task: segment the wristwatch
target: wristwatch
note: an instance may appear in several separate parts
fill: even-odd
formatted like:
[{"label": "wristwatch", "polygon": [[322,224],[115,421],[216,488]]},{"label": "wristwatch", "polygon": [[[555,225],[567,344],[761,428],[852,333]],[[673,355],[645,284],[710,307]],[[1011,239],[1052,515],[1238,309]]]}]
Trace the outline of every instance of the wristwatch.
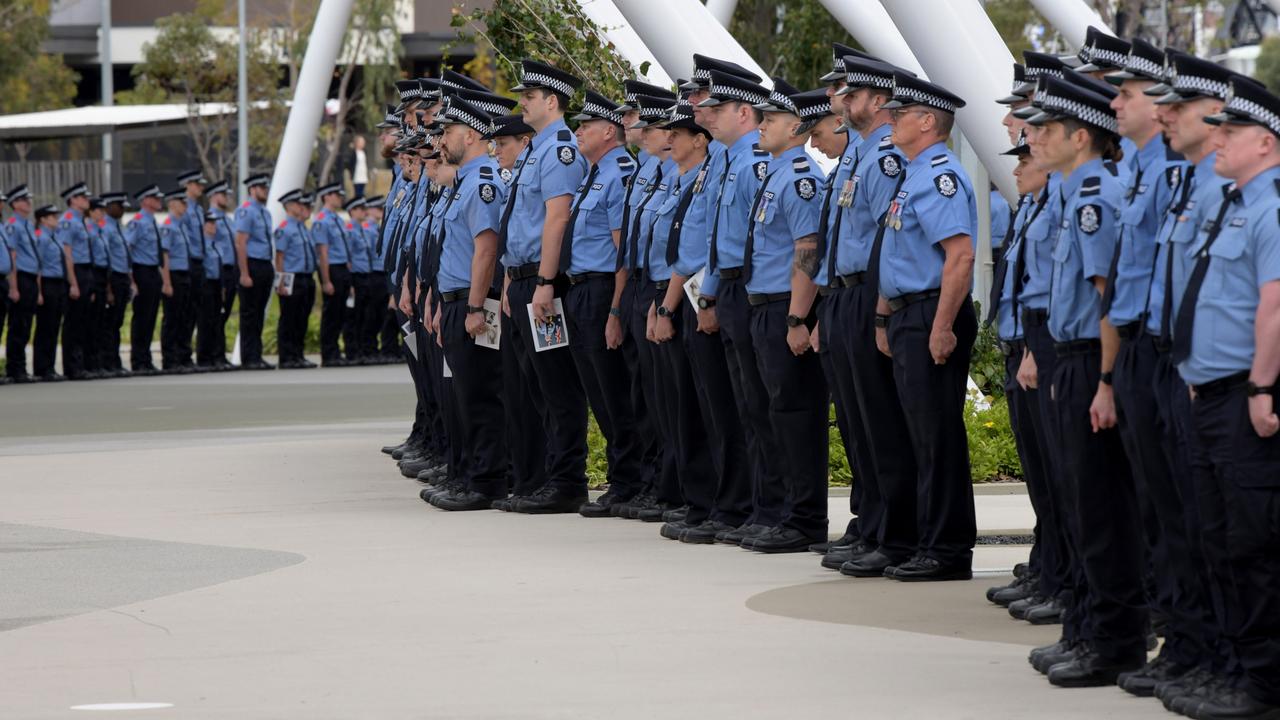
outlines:
[{"label": "wristwatch", "polygon": [[788,328],[793,328],[802,326],[804,323],[804,318],[794,315],[789,314],[786,318],[786,324]]},{"label": "wristwatch", "polygon": [[674,312],[670,310],[664,305],[658,305],[656,309],[656,315],[659,317],[663,317],[665,318],[674,316]]},{"label": "wristwatch", "polygon": [[1100,382],[1106,385],[1111,386],[1113,383],[1113,371],[1102,372],[1100,378]]},{"label": "wristwatch", "polygon": [[466,314],[483,313],[485,312],[485,308],[482,306],[476,306],[466,305]]},{"label": "wristwatch", "polygon": [[554,282],[554,278],[550,279],[545,278],[539,275],[535,277],[535,285],[540,287],[543,286],[552,285]]},{"label": "wristwatch", "polygon": [[698,297],[697,303],[699,308],[704,310],[712,308],[716,306],[716,298],[712,297],[704,297]]},{"label": "wristwatch", "polygon": [[1260,386],[1250,380],[1246,386],[1246,393],[1248,397],[1252,397],[1267,394],[1272,394],[1275,390],[1275,386]]},{"label": "wristwatch", "polygon": [[886,329],[888,324],[889,315],[877,314],[874,319],[874,326],[877,328]]},{"label": "wristwatch", "polygon": [[622,312],[619,307],[611,307],[609,310],[609,315],[616,318],[622,318]]}]

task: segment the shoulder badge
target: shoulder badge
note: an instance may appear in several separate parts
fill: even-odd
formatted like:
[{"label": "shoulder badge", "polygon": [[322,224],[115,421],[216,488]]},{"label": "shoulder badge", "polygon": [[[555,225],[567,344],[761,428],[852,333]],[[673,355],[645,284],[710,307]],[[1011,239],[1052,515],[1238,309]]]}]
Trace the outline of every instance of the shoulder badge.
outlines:
[{"label": "shoulder badge", "polygon": [[758,142],[752,144],[753,154],[760,156],[766,156],[770,154],[762,149],[761,148]]},{"label": "shoulder badge", "polygon": [[479,187],[479,196],[481,200],[487,204],[491,203],[496,199],[496,194],[494,185],[490,183],[482,183]]},{"label": "shoulder badge", "polygon": [[883,174],[889,177],[896,177],[901,171],[901,167],[896,157],[891,154],[885,154],[879,160],[879,165]]},{"label": "shoulder badge", "polygon": [[479,177],[483,179],[492,179],[494,175],[492,167],[486,165],[482,165],[479,169]]},{"label": "shoulder badge", "polygon": [[14,224],[16,223],[16,219],[14,216],[10,216],[7,220],[8,224]]},{"label": "shoulder badge", "polygon": [[766,179],[768,164],[767,162],[758,162],[754,164],[754,170],[758,179],[762,181]]},{"label": "shoulder badge", "polygon": [[557,132],[557,140],[561,142],[567,142],[571,140],[573,136],[571,131],[567,129],[563,129]]},{"label": "shoulder badge", "polygon": [[1082,183],[1079,192],[1079,196],[1092,196],[1100,194],[1101,188],[1101,179],[1097,177],[1091,177],[1085,179]]},{"label": "shoulder badge", "polygon": [[316,217],[314,218],[318,221],[322,220],[325,218],[325,214],[323,210],[316,212]]},{"label": "shoulder badge", "polygon": [[946,163],[948,161],[948,157],[944,154],[945,155],[938,155],[931,159],[931,166],[936,167]]},{"label": "shoulder badge", "polygon": [[510,169],[503,168],[499,170],[499,176],[504,183],[509,184],[514,176]]},{"label": "shoulder badge", "polygon": [[574,161],[576,157],[576,152],[572,146],[561,146],[558,151],[557,156],[560,162],[565,165],[571,165]]},{"label": "shoulder badge", "polygon": [[350,222],[349,221],[346,225],[346,229],[350,230],[354,229],[354,224]]},{"label": "shoulder badge", "polygon": [[795,180],[795,188],[800,198],[807,201],[812,199],[816,193],[816,187],[812,178],[806,177]]},{"label": "shoulder badge", "polygon": [[167,216],[163,224],[168,227],[171,223],[172,218]]},{"label": "shoulder badge", "polygon": [[287,220],[282,220],[280,224],[278,229],[282,229],[286,227],[287,225]]},{"label": "shoulder badge", "polygon": [[1100,215],[1101,209],[1099,205],[1095,204],[1086,204],[1077,209],[1077,219],[1080,230],[1086,234],[1092,234],[1098,231],[1100,227]]},{"label": "shoulder badge", "polygon": [[73,212],[71,211],[67,211],[64,215],[64,219],[69,220],[73,219]]},{"label": "shoulder badge", "polygon": [[885,135],[881,140],[878,146],[878,149],[887,149],[893,147],[892,142],[891,135]]},{"label": "shoulder badge", "polygon": [[810,166],[807,158],[799,157],[793,159],[793,170],[797,173],[808,173],[810,170]]},{"label": "shoulder badge", "polygon": [[40,237],[42,234],[42,229],[40,228],[36,228],[34,233],[36,237]]},{"label": "shoulder badge", "polygon": [[244,208],[248,208],[251,204],[250,200],[245,200],[247,201],[244,201],[241,207]]},{"label": "shoulder badge", "polygon": [[935,177],[934,181],[939,193],[945,197],[951,197],[955,195],[958,189],[958,181],[953,172],[944,172]]}]

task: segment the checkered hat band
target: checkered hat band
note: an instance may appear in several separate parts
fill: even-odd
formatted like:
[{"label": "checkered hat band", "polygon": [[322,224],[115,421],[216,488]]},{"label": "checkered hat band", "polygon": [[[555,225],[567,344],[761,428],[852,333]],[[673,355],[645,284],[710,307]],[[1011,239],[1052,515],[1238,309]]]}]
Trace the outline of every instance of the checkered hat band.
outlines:
[{"label": "checkered hat band", "polygon": [[1199,77],[1178,75],[1173,79],[1173,89],[1180,94],[1194,93],[1211,96],[1220,99],[1226,96],[1228,86],[1226,82]]},{"label": "checkered hat band", "polygon": [[1052,95],[1045,95],[1041,100],[1041,110],[1048,112],[1073,117],[1086,124],[1094,126],[1112,133],[1117,133],[1118,129],[1115,117],[1095,108],[1073,100]]},{"label": "checkered hat band", "polygon": [[1129,56],[1123,53],[1107,49],[1094,47],[1089,49],[1089,57],[1086,61],[1095,64],[1101,61],[1119,67],[1124,67],[1129,60]]},{"label": "checkered hat band", "polygon": [[1025,77],[1027,81],[1031,81],[1043,76],[1059,78],[1060,79],[1064,77],[1063,72],[1055,68],[1044,68],[1032,66],[1028,66],[1025,70]]},{"label": "checkered hat band", "polygon": [[765,103],[769,101],[768,97],[757,92],[733,86],[720,86],[712,85],[710,92],[711,95],[743,102],[754,105]]},{"label": "checkered hat band", "polygon": [[846,66],[842,55],[833,55],[833,72],[838,73],[842,73],[846,71]]},{"label": "checkered hat band", "polygon": [[915,102],[931,106],[942,110],[948,112],[954,113],[956,109],[953,103],[934,94],[912,88],[902,87],[897,87],[894,93],[896,96],[905,97]]},{"label": "checkered hat band", "polygon": [[1236,96],[1227,103],[1225,110],[1242,114],[1261,122],[1272,132],[1280,136],[1280,115],[1251,100]]},{"label": "checkered hat band", "polygon": [[404,91],[401,95],[401,99],[404,100],[414,99],[421,96],[421,92],[420,88],[412,88]]},{"label": "checkered hat band", "polygon": [[770,103],[786,108],[794,113],[797,109],[793,101],[787,96],[775,90],[770,92],[769,99]]},{"label": "checkered hat band", "polygon": [[440,84],[446,87],[457,89],[463,89],[463,86],[459,84],[449,80],[441,79]]},{"label": "checkered hat band", "polygon": [[821,118],[830,113],[830,104],[828,103],[814,104],[806,106],[797,106],[798,116],[803,120],[809,120]]},{"label": "checkered hat band", "polygon": [[607,107],[591,102],[586,102],[582,110],[583,114],[592,115],[620,125],[624,122],[621,114],[617,112],[611,107]]},{"label": "checkered hat band", "polygon": [[[868,86],[889,89],[893,89],[893,78],[889,76],[859,72],[853,72],[847,74],[847,83],[851,85],[862,86]],[[1022,83],[1015,82],[1013,87],[1018,88]]]},{"label": "checkered hat band", "polygon": [[629,92],[624,94],[624,104],[634,107],[636,103],[637,93],[633,92]]},{"label": "checkered hat band", "polygon": [[460,122],[482,134],[487,134],[490,130],[491,124],[487,122],[483,122],[469,113],[463,111],[457,107],[451,106],[445,110],[446,117]]},{"label": "checkered hat band", "polygon": [[393,113],[385,115],[384,119],[384,123],[391,124],[398,123],[400,117]]},{"label": "checkered hat band", "polygon": [[696,68],[692,74],[692,80],[699,80],[710,81],[710,69]]},{"label": "checkered hat band", "polygon": [[567,83],[563,81],[541,73],[532,72],[524,75],[522,79],[522,84],[527,85],[531,84],[538,85],[545,87],[570,97],[574,94],[574,89]]},{"label": "checkered hat band", "polygon": [[1165,69],[1163,65],[1140,56],[1136,56],[1131,54],[1128,57],[1123,70],[1133,73],[1141,74],[1153,78],[1163,78],[1165,74]]},{"label": "checkered hat band", "polygon": [[505,115],[509,112],[507,108],[497,103],[486,101],[473,101],[473,104],[478,108],[491,115]]}]

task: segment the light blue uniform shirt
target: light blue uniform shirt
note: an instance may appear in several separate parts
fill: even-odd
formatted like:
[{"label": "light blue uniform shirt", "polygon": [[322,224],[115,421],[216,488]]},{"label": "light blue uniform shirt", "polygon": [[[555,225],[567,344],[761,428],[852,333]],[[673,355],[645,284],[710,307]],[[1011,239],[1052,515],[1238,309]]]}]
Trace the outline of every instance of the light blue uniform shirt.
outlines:
[{"label": "light blue uniform shirt", "polygon": [[[999,248],[1004,253],[1005,271],[996,317],[997,333],[999,338],[1006,341],[1021,339],[1023,335],[1021,318],[1015,316],[1014,307],[1015,272],[1020,249],[1024,241],[1024,231],[1036,209],[1036,203],[1029,196],[1022,198],[1011,224],[1015,231],[1007,246]],[[997,242],[993,235],[993,243]]]},{"label": "light blue uniform shirt", "polygon": [[1059,190],[1062,182],[1062,173],[1055,172],[1048,175],[1046,187],[1042,192],[1047,196],[1044,207],[1039,214],[1029,220],[1020,252],[1028,252],[1025,264],[1025,274],[1022,292],[1019,302],[1021,307],[1034,310],[1048,310],[1053,268],[1052,250],[1060,227],[1062,206]]},{"label": "light blue uniform shirt", "polygon": [[130,250],[128,246],[118,220],[108,215],[102,228],[102,235],[106,243],[110,271],[118,273],[131,273]]},{"label": "light blue uniform shirt", "polygon": [[640,222],[640,236],[638,251],[641,255],[640,262],[646,272],[649,280],[655,282],[669,279],[669,268],[665,276],[654,275],[654,268],[649,264],[653,259],[665,265],[665,257],[655,259],[652,247],[658,240],[654,233],[659,209],[671,192],[675,181],[679,174],[678,165],[669,159],[662,163],[660,177],[650,186],[652,190],[649,201],[644,204]]},{"label": "light blue uniform shirt", "polygon": [[284,254],[283,272],[309,274],[317,270],[317,259],[314,240],[305,226],[290,216],[274,232],[276,250]]},{"label": "light blue uniform shirt", "polygon": [[667,261],[667,252],[671,239],[671,230],[680,201],[686,188],[692,191],[691,184],[697,182],[696,166],[687,173],[681,175],[677,165],[670,175],[665,177],[649,206],[651,213],[651,239],[645,261],[651,279],[656,282],[671,280],[672,266]]},{"label": "light blue uniform shirt", "polygon": [[110,260],[105,231],[106,219],[104,218],[101,225],[86,219],[86,225],[91,245],[91,262],[97,268],[105,269],[109,267]]},{"label": "light blue uniform shirt", "polygon": [[509,268],[540,261],[542,253],[542,232],[546,214],[546,202],[557,197],[574,194],[587,172],[587,162],[578,151],[576,138],[561,118],[544,128],[532,138],[532,150],[528,155],[514,190],[516,194],[511,220],[508,227],[506,252],[501,261]]},{"label": "light blue uniform shirt", "polygon": [[78,210],[70,209],[62,214],[58,224],[58,236],[60,240],[68,244],[72,250],[73,263],[78,265],[91,263],[93,257],[92,240],[83,215]]},{"label": "light blue uniform shirt", "polygon": [[1100,338],[1101,296],[1092,279],[1106,277],[1119,235],[1118,208],[1123,192],[1117,177],[1100,158],[1083,164],[1063,181],[1059,191],[1059,201],[1064,204],[1052,255],[1054,261],[1048,325],[1051,336],[1058,342]]},{"label": "light blue uniform shirt", "polygon": [[33,274],[39,274],[41,261],[38,246],[35,235],[35,228],[32,221],[15,212],[5,223],[5,232],[9,248],[16,253],[17,271]]},{"label": "light blue uniform shirt", "polygon": [[505,186],[500,178],[496,161],[483,155],[468,162],[459,168],[456,178],[455,198],[442,218],[444,231],[437,285],[441,292],[449,292],[471,287],[471,273],[475,250],[475,238],[487,231],[498,232],[505,200]]},{"label": "light blue uniform shirt", "polygon": [[251,259],[266,260],[272,260],[272,248],[271,239],[272,235],[270,215],[265,207],[255,200],[247,200],[236,210],[233,228],[236,233],[245,233],[248,237],[246,248],[247,257]]},{"label": "light blue uniform shirt", "polygon": [[894,197],[888,215],[897,215],[896,219],[886,216],[886,222],[894,220],[894,227],[886,226],[880,259],[879,290],[882,296],[892,299],[908,294],[940,289],[945,255],[939,243],[958,234],[974,237],[977,223],[975,194],[969,179],[954,156],[941,141],[924,150],[906,168],[907,177]]},{"label": "light blue uniform shirt", "polygon": [[316,245],[328,245],[328,261],[330,265],[344,265],[350,263],[351,239],[346,228],[346,221],[335,212],[328,209],[323,209],[317,212],[312,224],[311,229]]},{"label": "light blue uniform shirt", "polygon": [[[1262,286],[1280,279],[1280,234],[1277,223],[1280,216],[1280,167],[1272,167],[1256,176],[1240,188],[1241,196],[1223,216],[1221,230],[1208,250],[1209,264],[1195,306],[1194,328],[1189,357],[1178,366],[1181,375],[1188,384],[1202,384],[1251,369],[1255,352],[1255,320]],[[1189,248],[1188,264],[1193,269],[1208,239],[1211,227],[1220,210],[1222,199],[1210,209],[1206,208],[1197,238]]]},{"label": "light blue uniform shirt", "polygon": [[998,190],[990,190],[989,197],[990,236],[993,249],[1000,249],[1009,227],[1012,214],[1009,204]]},{"label": "light blue uniform shirt", "polygon": [[750,209],[759,188],[767,174],[770,156],[759,149],[759,131],[751,130],[729,146],[724,174],[720,179],[716,202],[710,210],[712,219],[709,227],[708,242],[715,238],[714,258],[709,255],[708,262],[710,269],[701,289],[703,295],[714,296],[718,290],[719,278],[718,273],[726,269],[742,267],[747,228],[750,224]]},{"label": "light blue uniform shirt", "polygon": [[881,220],[893,200],[895,189],[907,164],[903,155],[891,143],[891,124],[884,124],[873,130],[863,141],[858,150],[854,170],[847,187],[836,188],[836,203],[843,202],[845,210],[840,229],[836,262],[838,276],[867,271],[874,240]]},{"label": "light blue uniform shirt", "polygon": [[[198,200],[187,197],[185,201],[187,210],[182,219],[183,227],[188,237],[194,239],[203,237],[204,211]],[[204,251],[203,243],[191,242],[191,258],[202,262],[206,255]]]},{"label": "light blue uniform shirt", "polygon": [[202,275],[205,280],[217,280],[221,277],[222,266],[217,247],[218,222],[213,225],[214,231],[210,236],[204,232],[203,218],[199,237],[205,260],[202,265]]},{"label": "light blue uniform shirt", "polygon": [[202,236],[190,237],[187,230],[184,216],[176,220],[171,216],[166,218],[161,227],[161,243],[163,250],[169,255],[169,271],[189,271],[195,248],[201,245]]},{"label": "light blue uniform shirt", "polygon": [[47,228],[40,227],[35,230],[35,235],[40,255],[41,277],[50,278],[66,279],[63,248],[71,246],[70,240],[63,237],[59,231],[52,231]]},{"label": "light blue uniform shirt", "polygon": [[[706,240],[710,218],[709,213],[714,197],[711,187],[711,159],[709,155],[704,161],[690,170],[691,177],[681,176],[679,180],[681,193],[688,192],[693,194],[679,227],[672,226],[668,232],[668,243],[674,233],[678,233],[678,256],[672,271],[686,277],[691,277],[704,267],[707,259],[708,245]],[[673,213],[671,220],[676,218]]]},{"label": "light blue uniform shirt", "polygon": [[751,275],[746,288],[752,295],[790,292],[796,239],[817,235],[821,218],[821,192],[823,180],[816,164],[802,145],[787,150],[770,160],[763,189],[752,215],[752,257],[746,260],[751,263]]},{"label": "light blue uniform shirt", "polygon": [[1169,149],[1161,136],[1157,135],[1138,151],[1135,170],[1120,210],[1120,237],[1115,292],[1108,318],[1113,325],[1124,325],[1141,320],[1146,311],[1156,249],[1156,239],[1163,217],[1186,165],[1179,155]]},{"label": "light blue uniform shirt", "polygon": [[577,213],[572,231],[573,240],[569,267],[561,269],[573,275],[589,272],[613,272],[616,266],[618,250],[614,243],[613,232],[622,229],[628,182],[635,168],[635,163],[625,148],[619,146],[606,153],[596,165],[595,176],[588,185],[585,177],[573,200]]},{"label": "light blue uniform shirt", "polygon": [[820,269],[814,281],[820,286],[827,286],[830,281],[830,270],[828,261],[831,244],[840,242],[837,235],[845,233],[845,225],[849,220],[849,213],[846,206],[840,204],[842,189],[851,189],[852,177],[857,163],[859,150],[862,144],[862,136],[851,131],[847,135],[847,141],[838,163],[825,180],[823,191],[824,201],[827,206],[827,237],[822,239],[824,250],[820,259]]},{"label": "light blue uniform shirt", "polygon": [[159,227],[153,215],[145,210],[140,210],[130,221],[126,227],[125,238],[131,250],[134,264],[147,266],[159,266],[161,256],[161,244]]},{"label": "light blue uniform shirt", "polygon": [[216,233],[214,241],[214,246],[217,251],[215,255],[223,266],[235,266],[237,262],[234,243],[234,235],[231,223],[227,215],[221,210],[217,208],[211,208],[210,213],[216,217]]},{"label": "light blue uniform shirt", "polygon": [[359,274],[366,274],[372,272],[376,262],[376,256],[374,244],[376,240],[367,230],[368,221],[361,222],[349,220],[345,227],[350,244],[351,258],[350,256],[351,272]]},{"label": "light blue uniform shirt", "polygon": [[[1233,182],[1214,174],[1215,153],[1210,153],[1195,165],[1187,190],[1188,196],[1179,214],[1172,205],[1160,230],[1149,304],[1150,310],[1147,325],[1148,332],[1156,337],[1160,336],[1163,314],[1166,272],[1170,272],[1169,261],[1172,258],[1171,279],[1174,293],[1170,306],[1169,332],[1172,337],[1173,324],[1191,268],[1188,262],[1189,248],[1204,221],[1213,219],[1204,217],[1204,212],[1216,209]],[[1187,173],[1183,173],[1183,183],[1187,183]],[[1170,257],[1170,247],[1174,248]]]},{"label": "light blue uniform shirt", "polygon": [[13,257],[10,253],[8,230],[0,234],[0,275],[9,275],[13,270]]},{"label": "light blue uniform shirt", "polygon": [[[663,164],[659,157],[647,155],[632,176],[626,198],[627,206],[626,218],[627,222],[622,234],[622,242],[626,245],[623,250],[625,267],[632,269],[644,267],[644,253],[646,234],[641,227],[641,221],[644,209],[651,203],[656,201],[652,194],[657,191],[662,170]],[[634,246],[634,256],[631,255]]]}]

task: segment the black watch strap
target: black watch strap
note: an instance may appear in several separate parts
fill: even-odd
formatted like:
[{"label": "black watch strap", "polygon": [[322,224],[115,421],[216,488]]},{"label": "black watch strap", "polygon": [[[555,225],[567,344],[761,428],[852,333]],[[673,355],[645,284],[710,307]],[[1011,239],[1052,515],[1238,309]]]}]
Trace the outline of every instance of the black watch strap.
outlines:
[{"label": "black watch strap", "polygon": [[1267,394],[1273,394],[1275,390],[1275,386],[1260,386],[1250,380],[1246,386],[1246,394],[1250,397]]},{"label": "black watch strap", "polygon": [[791,314],[787,314],[786,321],[787,327],[792,328],[799,327],[804,324],[804,318]]},{"label": "black watch strap", "polygon": [[709,309],[716,306],[716,298],[708,297],[699,297],[698,302],[699,309]]},{"label": "black watch strap", "polygon": [[874,326],[877,328],[887,328],[890,315],[876,314],[874,321]]},{"label": "black watch strap", "polygon": [[554,279],[548,279],[539,275],[535,277],[535,285],[540,287],[541,286],[545,286],[554,284]]},{"label": "black watch strap", "polygon": [[476,306],[466,305],[466,314],[480,313],[484,313],[486,309],[482,306]]},{"label": "black watch strap", "polygon": [[1100,382],[1109,386],[1113,385],[1113,372],[1109,371],[1101,373],[1100,378]]}]

